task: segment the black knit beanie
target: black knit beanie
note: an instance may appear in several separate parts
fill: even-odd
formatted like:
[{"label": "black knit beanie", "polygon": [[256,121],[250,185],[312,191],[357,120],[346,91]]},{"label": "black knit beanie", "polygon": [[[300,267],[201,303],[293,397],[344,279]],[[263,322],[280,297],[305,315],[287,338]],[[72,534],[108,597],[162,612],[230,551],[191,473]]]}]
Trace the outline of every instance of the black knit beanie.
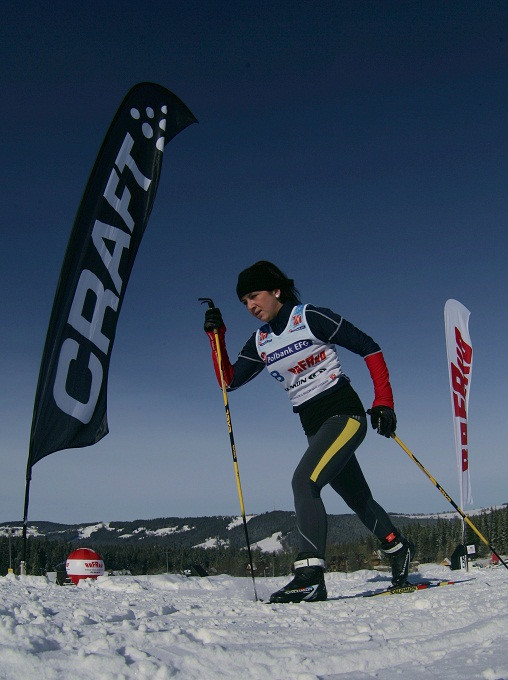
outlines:
[{"label": "black knit beanie", "polygon": [[242,271],[239,275],[236,290],[239,299],[241,300],[243,296],[254,291],[268,290],[269,291],[277,289],[286,290],[294,287],[294,281],[286,277],[276,266],[269,262],[265,261],[261,261]]}]

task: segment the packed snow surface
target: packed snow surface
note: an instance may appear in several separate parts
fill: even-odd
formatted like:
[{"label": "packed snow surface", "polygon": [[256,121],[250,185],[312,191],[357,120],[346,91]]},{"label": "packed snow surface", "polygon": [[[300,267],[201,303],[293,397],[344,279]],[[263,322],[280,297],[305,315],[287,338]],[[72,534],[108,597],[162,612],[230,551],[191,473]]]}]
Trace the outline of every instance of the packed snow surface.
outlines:
[{"label": "packed snow surface", "polygon": [[[508,680],[508,572],[503,566],[454,572],[438,565],[423,565],[416,576],[462,580],[458,584],[407,594],[372,598],[352,597],[359,593],[389,585],[386,573],[365,570],[349,574],[332,572],[326,576],[330,600],[320,603],[273,605],[254,600],[253,579],[222,575],[202,578],[176,575],[140,576],[105,576],[63,588],[42,577],[0,576],[0,678],[11,680],[34,678],[41,680],[104,680],[181,678],[185,680],[219,680],[245,678],[252,680],[352,680],[408,678],[426,678]],[[259,577],[255,579],[258,597],[263,599],[286,582],[287,578]]]}]

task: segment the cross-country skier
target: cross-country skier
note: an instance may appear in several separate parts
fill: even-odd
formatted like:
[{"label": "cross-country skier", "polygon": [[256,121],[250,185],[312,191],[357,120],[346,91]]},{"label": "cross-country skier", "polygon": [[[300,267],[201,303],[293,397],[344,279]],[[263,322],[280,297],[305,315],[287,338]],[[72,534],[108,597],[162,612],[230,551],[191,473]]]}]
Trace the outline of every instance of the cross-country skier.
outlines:
[{"label": "cross-country skier", "polygon": [[236,290],[238,296],[251,314],[263,324],[249,339],[232,366],[228,357],[225,344],[226,329],[219,308],[206,309],[204,328],[210,340],[217,379],[221,382],[215,339],[215,330],[219,337],[224,378],[228,391],[235,390],[259,374],[265,366],[271,375],[288,393],[294,412],[298,413],[309,444],[294,473],[292,481],[300,548],[294,567],[294,579],[270,597],[270,602],[292,602],[326,600],[327,594],[324,577],[327,517],[320,493],[327,483],[340,495],[368,529],[381,541],[381,548],[391,561],[393,587],[406,583],[410,560],[414,553],[414,545],[402,536],[383,509],[374,499],[356,458],[355,451],[364,439],[367,430],[366,411],[342,369],[335,346],[343,347],[364,358],[374,385],[374,401],[369,412],[372,426],[381,435],[389,438],[396,428],[393,397],[387,368],[379,344],[342,317],[328,309],[301,303],[293,281],[271,262],[261,260],[240,273]]}]

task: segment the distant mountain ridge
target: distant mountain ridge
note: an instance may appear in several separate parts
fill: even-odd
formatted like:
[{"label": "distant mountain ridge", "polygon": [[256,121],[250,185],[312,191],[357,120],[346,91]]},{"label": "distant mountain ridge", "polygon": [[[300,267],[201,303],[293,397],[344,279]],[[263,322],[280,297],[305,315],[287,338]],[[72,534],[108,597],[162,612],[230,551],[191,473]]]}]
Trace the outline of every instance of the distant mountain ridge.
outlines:
[{"label": "distant mountain ridge", "polygon": [[[78,545],[123,544],[159,544],[171,547],[210,547],[227,546],[239,548],[246,544],[242,518],[237,516],[206,516],[202,517],[173,517],[128,521],[85,523],[68,525],[44,521],[28,522],[28,536],[63,541]],[[297,546],[297,535],[294,513],[289,511],[273,511],[247,517],[249,537],[252,546],[268,552]],[[350,514],[328,515],[328,538],[331,543],[340,544],[351,542],[366,537],[369,533],[355,515]],[[394,524],[401,529],[410,524],[433,525],[440,521],[460,518],[455,512],[422,515],[391,514]],[[0,536],[21,536],[22,527],[19,522],[0,523]],[[473,511],[468,514],[488,513],[498,507]]]}]

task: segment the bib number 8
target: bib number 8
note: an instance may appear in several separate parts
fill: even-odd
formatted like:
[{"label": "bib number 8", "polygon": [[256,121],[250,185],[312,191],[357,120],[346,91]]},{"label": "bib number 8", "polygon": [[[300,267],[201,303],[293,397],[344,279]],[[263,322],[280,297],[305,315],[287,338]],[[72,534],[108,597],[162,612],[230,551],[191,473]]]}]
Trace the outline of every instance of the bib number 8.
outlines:
[{"label": "bib number 8", "polygon": [[284,377],[277,371],[271,371],[270,374],[273,377],[278,381],[280,382],[284,382]]}]

